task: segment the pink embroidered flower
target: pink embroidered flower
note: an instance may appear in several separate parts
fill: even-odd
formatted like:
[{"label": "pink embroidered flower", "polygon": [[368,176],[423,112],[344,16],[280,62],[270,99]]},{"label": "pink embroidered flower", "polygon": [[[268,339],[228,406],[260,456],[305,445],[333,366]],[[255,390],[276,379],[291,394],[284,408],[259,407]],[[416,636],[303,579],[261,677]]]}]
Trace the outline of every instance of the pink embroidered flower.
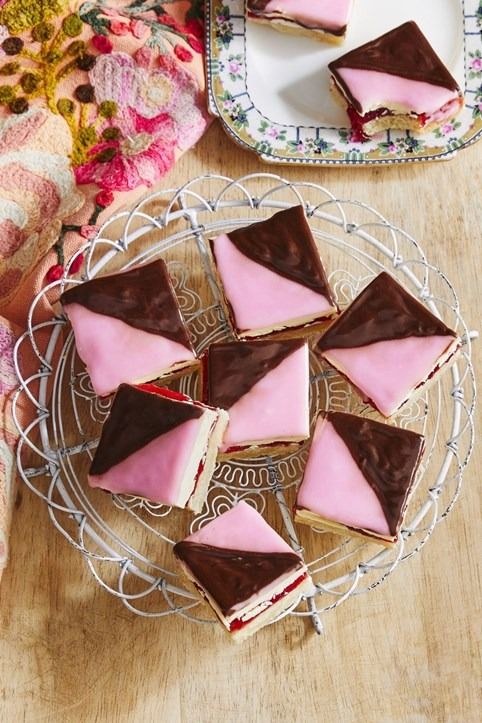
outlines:
[{"label": "pink embroidered flower", "polygon": [[101,35],[94,35],[92,39],[92,43],[95,49],[104,54],[111,53],[113,49],[113,45],[111,40],[107,36]]},{"label": "pink embroidered flower", "polygon": [[120,20],[110,20],[110,31],[115,35],[120,36],[128,34],[130,31],[130,24],[128,21],[124,22]]},{"label": "pink embroidered flower", "polygon": [[130,30],[134,37],[141,39],[150,31],[148,27],[142,20],[136,19],[132,19],[130,25]]},{"label": "pink embroidered flower", "polygon": [[81,268],[83,264],[84,260],[84,258],[83,254],[78,254],[73,261],[70,266],[69,271],[69,275],[73,275],[77,273]]},{"label": "pink embroidered flower", "polygon": [[62,278],[64,270],[62,264],[56,264],[51,267],[47,272],[46,277],[47,283],[51,283],[58,280]]},{"label": "pink embroidered flower", "polygon": [[191,62],[193,58],[192,53],[188,49],[178,43],[174,48],[174,52],[177,58],[183,62]]},{"label": "pink embroidered flower", "polygon": [[131,190],[141,185],[151,186],[169,170],[174,162],[174,150],[176,142],[175,124],[168,114],[162,113],[151,119],[142,118],[134,108],[127,108],[124,120],[125,135],[123,139],[99,143],[90,150],[91,160],[76,169],[75,173],[78,184],[95,183],[103,189],[125,191]]},{"label": "pink embroidered flower", "polygon": [[203,53],[204,49],[204,46],[202,40],[193,36],[188,38],[188,42],[190,46],[195,52],[199,53]]},{"label": "pink embroidered flower", "polygon": [[192,75],[182,67],[172,55],[166,54],[159,57],[159,67],[151,68],[140,66],[132,56],[122,52],[114,52],[108,55],[99,56],[94,67],[88,75],[94,90],[97,103],[105,101],[114,101],[118,109],[115,121],[124,139],[128,139],[132,132],[132,115],[130,111],[135,110],[138,119],[153,120],[165,114],[172,122],[175,133],[173,144],[182,149],[187,148],[196,142],[206,127],[207,121],[203,110],[198,84]]},{"label": "pink embroidered flower", "polygon": [[91,240],[95,238],[99,230],[97,226],[85,224],[85,225],[81,226],[80,231],[80,235],[87,240]]},{"label": "pink embroidered flower", "polygon": [[18,384],[13,361],[13,349],[15,342],[15,336],[9,328],[0,322],[0,394],[4,394],[13,389]]},{"label": "pink embroidered flower", "polygon": [[134,57],[136,62],[140,67],[147,68],[150,66],[153,55],[153,51],[147,46],[143,46],[135,52]]},{"label": "pink embroidered flower", "polygon": [[114,199],[114,194],[110,191],[100,191],[95,198],[95,204],[103,208],[108,206],[113,203]]},{"label": "pink embroidered flower", "polygon": [[185,23],[184,28],[187,33],[192,35],[197,38],[202,38],[204,34],[204,30],[203,25],[198,19],[194,18],[190,19]]},{"label": "pink embroidered flower", "polygon": [[482,69],[482,58],[476,57],[477,58],[472,59],[470,63],[470,68],[473,70],[477,70],[477,71]]},{"label": "pink embroidered flower", "polygon": [[447,123],[442,126],[441,131],[443,135],[447,135],[454,131],[454,127],[453,124],[449,123]]}]

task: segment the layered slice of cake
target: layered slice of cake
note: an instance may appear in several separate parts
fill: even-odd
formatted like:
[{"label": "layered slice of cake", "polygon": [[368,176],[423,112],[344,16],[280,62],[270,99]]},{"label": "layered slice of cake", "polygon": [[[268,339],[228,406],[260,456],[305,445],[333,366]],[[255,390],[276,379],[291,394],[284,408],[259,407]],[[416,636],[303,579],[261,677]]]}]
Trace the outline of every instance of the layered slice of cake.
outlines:
[{"label": "layered slice of cake", "polygon": [[174,553],[178,559],[185,574],[194,584],[212,607],[220,620],[233,638],[239,640],[247,637],[272,621],[304,593],[310,594],[313,586],[306,567],[302,559],[270,526],[259,513],[242,500],[237,505],[174,546]]},{"label": "layered slice of cake", "polygon": [[256,456],[290,450],[309,437],[309,354],[307,342],[300,338],[280,341],[268,340],[218,343],[210,346],[203,358],[203,398],[208,404],[225,409],[229,414],[229,422],[221,449],[221,457]]},{"label": "layered slice of cake", "polygon": [[453,331],[399,284],[388,273],[383,272],[374,279],[339,317],[321,338],[316,347],[324,359],[350,381],[357,389],[364,400],[376,408],[385,417],[391,416],[425,387],[455,355],[460,345],[460,340]]},{"label": "layered slice of cake", "polygon": [[227,414],[222,410],[211,408],[176,392],[149,384],[134,386],[123,384],[119,388],[104,426],[89,472],[88,479],[90,486],[119,494],[135,495],[159,503],[201,512],[214,469],[218,450],[227,422]]},{"label": "layered slice of cake", "polygon": [[352,7],[353,0],[247,0],[248,19],[256,22],[268,24],[277,30],[294,34],[309,36],[320,40],[338,44],[344,40]]},{"label": "layered slice of cake", "polygon": [[137,267],[125,272],[97,278],[73,287],[61,295],[60,300],[74,332],[77,351],[89,374],[94,391],[102,397],[116,391],[120,383],[137,383],[165,377],[191,369],[198,364],[165,263],[160,259],[146,265]]},{"label": "layered slice of cake", "polygon": [[215,265],[224,296],[226,310],[235,334],[240,339],[266,335],[289,328],[304,329],[336,315],[337,310],[316,245],[302,207],[296,206],[279,212],[266,220],[223,234],[210,242]]},{"label": "layered slice of cake", "polygon": [[424,449],[424,437],[415,432],[346,413],[328,412],[319,415],[303,479],[298,491],[295,508],[295,522],[321,527],[342,534],[367,536],[386,546],[391,546],[397,541],[410,493],[414,486],[416,474]]},{"label": "layered slice of cake", "polygon": [[361,141],[381,131],[389,129],[408,130],[419,133],[432,131],[454,117],[463,108],[463,97],[458,85],[415,22],[409,21],[377,38],[347,53],[328,65],[332,75],[331,89],[334,96],[347,110],[355,140]]}]

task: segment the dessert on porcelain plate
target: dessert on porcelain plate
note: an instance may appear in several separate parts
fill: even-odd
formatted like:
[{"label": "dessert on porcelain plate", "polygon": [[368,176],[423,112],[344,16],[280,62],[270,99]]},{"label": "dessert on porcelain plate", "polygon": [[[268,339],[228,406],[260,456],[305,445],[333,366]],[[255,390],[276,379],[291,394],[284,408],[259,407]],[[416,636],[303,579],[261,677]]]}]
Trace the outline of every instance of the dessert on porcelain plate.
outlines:
[{"label": "dessert on porcelain plate", "polygon": [[279,31],[302,35],[333,43],[341,43],[345,38],[353,0],[247,0],[247,8],[248,18],[254,22],[266,24]]},{"label": "dessert on porcelain plate", "polygon": [[[482,73],[479,62],[482,51],[479,0],[465,0],[463,7],[459,0],[406,0],[402,3],[373,0],[354,1],[343,47],[273,30],[275,18],[269,21],[272,27],[247,17],[245,0],[208,0],[206,25],[208,102],[210,112],[219,117],[223,127],[230,137],[242,146],[253,151],[266,161],[274,163],[321,165],[388,164],[450,158],[457,152],[482,137],[482,112],[480,108]],[[400,117],[389,126],[387,117],[373,126],[367,126],[363,137],[352,129],[346,111],[346,103],[339,104],[331,92],[329,64],[412,20],[429,42],[418,44],[415,52],[420,71],[435,53],[449,73],[436,74],[436,88],[429,96],[408,97],[409,123],[402,129]],[[395,100],[385,94],[385,90],[380,96],[367,99],[374,104]],[[417,71],[410,59],[405,70]],[[448,80],[448,76],[452,77],[462,94]],[[433,86],[434,75],[429,76],[427,84]],[[406,110],[405,106],[392,108],[397,111]]]},{"label": "dessert on porcelain plate", "polygon": [[389,129],[406,130],[422,133],[433,131],[453,119],[462,109],[464,101],[458,85],[415,22],[410,21],[345,54],[329,64],[331,75],[331,90],[336,99],[347,111],[354,135],[360,142],[381,131]]}]

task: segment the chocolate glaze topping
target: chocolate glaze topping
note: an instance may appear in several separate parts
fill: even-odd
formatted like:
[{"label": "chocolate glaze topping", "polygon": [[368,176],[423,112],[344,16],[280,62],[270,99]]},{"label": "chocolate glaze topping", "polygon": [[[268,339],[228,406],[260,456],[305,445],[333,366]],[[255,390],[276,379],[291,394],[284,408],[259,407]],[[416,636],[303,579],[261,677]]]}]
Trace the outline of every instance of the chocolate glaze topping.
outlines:
[{"label": "chocolate glaze topping", "polygon": [[230,342],[211,345],[207,353],[207,403],[227,410],[245,394],[259,381],[291,354],[303,346],[304,342],[301,338],[282,341],[264,341]]},{"label": "chocolate glaze topping", "polygon": [[311,289],[333,302],[332,296],[316,245],[301,205],[280,211],[267,219],[233,231],[227,235],[242,254],[277,274]]},{"label": "chocolate glaze topping", "polygon": [[199,583],[214,599],[224,616],[230,616],[237,605],[244,602],[284,574],[302,567],[304,563],[296,553],[262,552],[252,552],[221,548],[189,541],[181,541],[174,546],[174,554],[184,562]]},{"label": "chocolate glaze topping", "polygon": [[118,390],[108,417],[103,427],[101,437],[89,473],[93,475],[103,474],[113,466],[148,444],[153,440],[187,421],[199,418],[203,413],[202,408],[148,392],[126,384],[121,384]]},{"label": "chocolate glaze topping", "polygon": [[328,412],[326,417],[348,448],[354,460],[379,499],[388,524],[391,535],[396,536],[403,513],[405,502],[414,479],[417,468],[423,452],[424,444],[424,437],[410,430],[398,428],[366,418],[344,413]]},{"label": "chocolate glaze topping", "polygon": [[341,36],[345,34],[347,27],[346,25],[338,28],[328,28],[320,25],[312,26],[302,23],[293,16],[288,15],[284,12],[275,10],[265,14],[265,10],[270,0],[247,0],[248,16],[263,16],[263,19],[270,20],[274,20],[281,19],[311,30],[320,30],[336,36]]},{"label": "chocolate glaze topping", "polygon": [[409,21],[373,40],[349,52],[327,65],[345,94],[345,96],[358,112],[362,111],[361,106],[336,70],[346,68],[377,71],[390,74],[411,80],[424,82],[456,91],[460,90],[457,83],[435,52],[427,39],[414,21]]},{"label": "chocolate glaze topping", "polygon": [[63,293],[60,298],[63,305],[78,303],[91,311],[118,319],[133,327],[149,333],[163,336],[192,350],[191,343],[182,319],[176,297],[172,287],[165,262],[160,259],[151,263],[117,274],[96,278],[74,287]]},{"label": "chocolate glaze topping", "polygon": [[413,336],[418,337],[425,337],[438,335],[456,337],[455,333],[436,317],[421,303],[401,286],[387,272],[382,272],[361,292],[351,304],[329,328],[317,344],[318,351],[322,352],[336,348],[354,348],[386,340],[401,339]]}]

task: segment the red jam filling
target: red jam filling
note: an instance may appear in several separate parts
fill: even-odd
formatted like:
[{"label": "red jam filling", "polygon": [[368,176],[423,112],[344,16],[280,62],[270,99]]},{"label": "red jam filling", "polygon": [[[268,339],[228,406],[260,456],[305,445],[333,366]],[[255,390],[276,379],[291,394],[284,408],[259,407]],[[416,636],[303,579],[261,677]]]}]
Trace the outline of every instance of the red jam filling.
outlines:
[{"label": "red jam filling", "polygon": [[[377,118],[394,115],[394,113],[387,108],[381,108],[367,112],[366,114],[362,115],[350,104],[347,108],[347,113],[350,120],[352,131],[352,136],[351,140],[354,142],[363,142],[369,140],[369,136],[365,135],[364,128],[365,124],[369,123]],[[410,115],[417,119],[421,128],[427,123],[429,116],[424,113],[418,114],[413,113]]]},{"label": "red jam filling", "polygon": [[[281,592],[271,598],[270,605],[271,606],[286,596],[303,582],[307,577],[307,573],[304,573],[296,579]],[[256,615],[244,622],[240,617],[230,622],[229,631],[232,632],[239,630],[243,628],[257,618],[266,608]]]},{"label": "red jam filling", "polygon": [[[268,443],[259,445],[262,449],[273,447],[291,447],[296,444],[302,445],[302,442],[275,442]],[[247,450],[257,446],[253,444],[254,445],[246,445],[232,446],[226,449],[225,453],[230,453]]]},{"label": "red jam filling", "polygon": [[159,387],[153,384],[149,383],[135,385],[140,389],[147,392],[157,394],[164,397],[180,401],[192,401],[189,397],[179,392],[168,389],[163,387]]}]

